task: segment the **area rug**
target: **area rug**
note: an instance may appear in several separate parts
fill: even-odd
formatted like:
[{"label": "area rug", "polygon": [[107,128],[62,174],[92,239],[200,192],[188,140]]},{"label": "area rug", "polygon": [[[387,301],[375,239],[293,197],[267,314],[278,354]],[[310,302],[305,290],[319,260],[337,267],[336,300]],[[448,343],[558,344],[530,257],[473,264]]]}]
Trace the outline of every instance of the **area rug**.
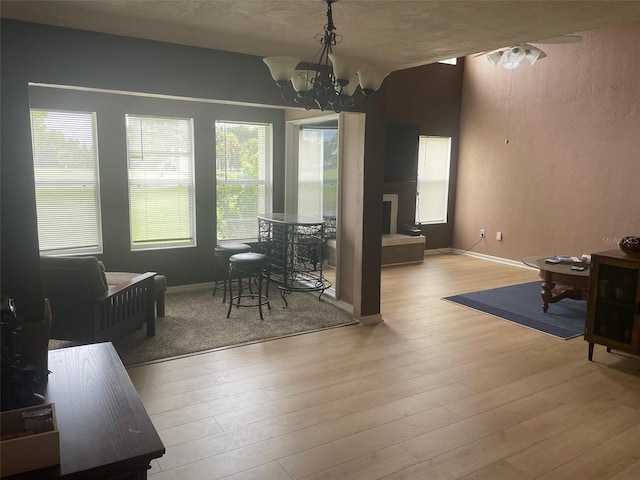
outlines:
[{"label": "area rug", "polygon": [[[278,293],[270,294],[271,310],[263,307],[264,320],[260,321],[258,308],[233,308],[230,318],[226,319],[228,304],[222,304],[222,291],[212,297],[212,290],[199,290],[165,294],[165,317],[156,318],[156,336],[146,337],[146,327],[132,333],[113,343],[124,364],[128,366],[221,348],[353,324],[357,323],[351,314],[324,300],[320,301],[317,294],[294,292],[287,296],[288,307],[283,309],[284,303]],[[52,341],[49,348],[69,346],[69,342]]]},{"label": "area rug", "polygon": [[550,304],[547,313],[542,311],[541,282],[528,283],[474,292],[442,298],[445,300],[459,304],[500,318],[565,340],[579,336],[584,334],[586,311],[586,301],[566,299]]}]

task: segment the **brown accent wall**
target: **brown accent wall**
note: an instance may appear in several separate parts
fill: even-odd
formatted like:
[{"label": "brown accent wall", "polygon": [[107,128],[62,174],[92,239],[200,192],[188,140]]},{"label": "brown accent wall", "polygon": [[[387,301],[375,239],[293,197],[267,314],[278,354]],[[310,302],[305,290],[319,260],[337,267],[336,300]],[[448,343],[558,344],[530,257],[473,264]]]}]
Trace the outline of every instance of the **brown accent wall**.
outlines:
[{"label": "brown accent wall", "polygon": [[[585,32],[581,44],[542,46],[548,57],[530,65],[524,61],[515,71],[493,66],[483,57],[468,58],[465,67],[461,124],[461,135],[456,204],[454,248],[466,249],[478,240],[480,228],[486,229],[486,239],[473,248],[474,252],[504,258],[518,260],[527,255],[544,254],[582,254],[614,248],[616,240],[627,234],[640,234],[640,48],[640,23]],[[503,241],[496,241],[496,231],[503,232]]]},{"label": "brown accent wall", "polygon": [[[420,125],[422,135],[445,135],[453,137],[452,163],[450,192],[451,196],[449,222],[441,225],[424,227],[422,232],[427,234],[427,244],[434,246],[450,246],[452,240],[455,182],[463,67],[461,63],[456,66],[435,64],[394,72],[389,75],[378,92],[370,99],[366,109],[366,128],[364,157],[361,268],[361,300],[354,299],[354,310],[359,318],[374,319],[379,317],[380,307],[380,283],[382,216],[382,201],[383,193],[402,193],[403,198],[398,200],[404,207],[398,214],[399,218],[413,218],[415,210],[410,199],[406,198],[407,191],[415,190],[415,183],[391,186],[384,183],[385,163],[385,125],[390,123],[414,125]],[[409,204],[410,211],[405,210]],[[392,190],[397,187],[398,192]]]},{"label": "brown accent wall", "polygon": [[[448,217],[447,223],[435,225],[422,225],[422,232],[427,238],[425,249],[448,247],[452,246],[455,207],[457,167],[463,73],[465,68],[463,59],[458,59],[457,66],[436,63],[392,73],[385,81],[386,106],[384,122],[420,126],[420,135],[447,136],[452,137],[452,149]],[[398,225],[413,224],[415,217],[416,182],[388,182],[384,184],[384,193],[399,193],[398,217]]]}]

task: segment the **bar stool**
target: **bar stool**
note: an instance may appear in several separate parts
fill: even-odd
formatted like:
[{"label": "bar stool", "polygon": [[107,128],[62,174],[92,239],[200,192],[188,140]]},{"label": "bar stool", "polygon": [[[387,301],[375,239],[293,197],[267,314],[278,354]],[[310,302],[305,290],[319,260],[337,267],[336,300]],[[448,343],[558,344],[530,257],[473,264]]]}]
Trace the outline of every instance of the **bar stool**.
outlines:
[{"label": "bar stool", "polygon": [[[229,268],[229,257],[238,253],[244,253],[252,251],[250,245],[242,243],[227,243],[218,245],[214,248],[215,256],[220,258],[224,265],[225,270],[228,272]],[[212,297],[216,294],[219,284],[222,283],[224,288],[223,295],[223,303],[226,302],[228,278],[226,274],[223,280],[215,281]]]},{"label": "bar stool", "polygon": [[[258,307],[261,321],[263,318],[262,305],[266,305],[271,309],[268,296],[269,285],[268,264],[268,257],[263,254],[252,252],[234,254],[229,257],[229,294],[230,298],[227,318],[230,317],[232,306],[241,307]],[[257,284],[258,290],[256,294],[252,292],[243,296],[243,278],[248,278],[250,285],[252,276],[257,276]],[[238,288],[238,295],[234,296],[233,293],[232,281],[235,275],[237,276]],[[265,276],[267,280],[266,294],[262,295],[262,283]],[[243,298],[253,299],[253,303],[242,303]]]}]

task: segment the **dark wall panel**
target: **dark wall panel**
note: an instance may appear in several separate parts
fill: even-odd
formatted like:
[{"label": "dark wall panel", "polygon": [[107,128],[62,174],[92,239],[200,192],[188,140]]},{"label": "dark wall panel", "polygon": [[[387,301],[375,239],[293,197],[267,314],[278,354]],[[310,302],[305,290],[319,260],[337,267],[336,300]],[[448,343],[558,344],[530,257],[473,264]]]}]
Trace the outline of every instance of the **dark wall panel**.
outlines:
[{"label": "dark wall panel", "polygon": [[418,125],[412,125],[394,124],[386,124],[385,133],[385,182],[415,182],[417,177],[418,146],[421,127]]},{"label": "dark wall panel", "polygon": [[[411,125],[419,125],[419,135],[447,136],[452,137],[452,146],[448,214],[448,223],[433,225],[422,225],[421,229],[427,238],[425,249],[451,247],[453,243],[453,235],[459,142],[462,89],[462,82],[464,67],[463,59],[458,59],[458,65],[433,64],[395,72],[385,81],[387,93],[387,107],[385,111],[385,118],[388,123]],[[415,217],[415,195],[416,187],[415,178],[397,178],[407,171],[403,165],[398,165],[398,174],[385,177],[385,193],[397,193],[404,199],[399,206],[398,219],[403,219],[401,224],[413,222]],[[387,157],[385,171],[394,172],[395,159]],[[406,185],[398,185],[402,181]]]}]

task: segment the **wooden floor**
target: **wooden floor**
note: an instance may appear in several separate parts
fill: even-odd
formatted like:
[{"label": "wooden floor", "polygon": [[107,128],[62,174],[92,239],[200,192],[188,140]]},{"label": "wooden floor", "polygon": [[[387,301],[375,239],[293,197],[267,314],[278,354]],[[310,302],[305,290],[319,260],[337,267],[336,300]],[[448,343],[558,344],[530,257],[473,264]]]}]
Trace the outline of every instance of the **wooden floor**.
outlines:
[{"label": "wooden floor", "polygon": [[640,359],[606,351],[597,345],[593,362],[587,361],[587,345],[581,337],[566,342],[442,300],[441,296],[537,280],[535,271],[464,256],[428,256],[423,264],[382,269],[382,312],[385,322],[377,325],[344,327],[133,368],[129,372],[167,449],[166,455],[152,463],[151,480],[177,479],[276,480],[307,479],[489,479],[493,480],[558,479],[640,479]]}]

